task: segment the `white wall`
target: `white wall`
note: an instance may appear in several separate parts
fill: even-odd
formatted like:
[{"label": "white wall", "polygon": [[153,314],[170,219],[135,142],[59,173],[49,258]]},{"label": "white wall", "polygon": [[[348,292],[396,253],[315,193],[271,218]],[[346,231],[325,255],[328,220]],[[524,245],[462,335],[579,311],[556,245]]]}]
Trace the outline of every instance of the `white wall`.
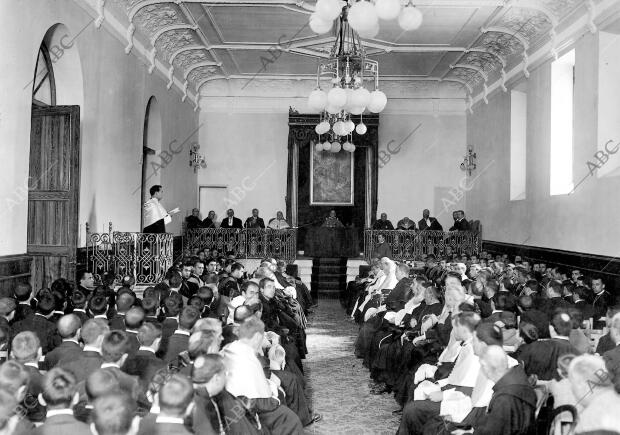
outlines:
[{"label": "white wall", "polygon": [[527,90],[527,116],[526,199],[517,201],[509,201],[510,141],[510,93],[497,92],[492,94],[487,105],[480,103],[474,106],[474,114],[467,117],[467,136],[469,144],[473,144],[478,153],[479,167],[490,161],[496,162],[467,195],[468,208],[478,210],[483,224],[485,239],[495,241],[613,256],[617,256],[617,246],[620,234],[617,218],[620,211],[616,195],[620,189],[620,179],[616,176],[589,176],[588,161],[594,161],[593,155],[601,146],[597,127],[616,117],[618,110],[600,109],[597,96],[610,91],[598,82],[599,58],[599,44],[598,35],[587,34],[575,43],[576,53],[574,101],[573,178],[576,188],[570,195],[550,196],[550,88],[551,70],[549,60],[531,72],[530,78],[524,84]]},{"label": "white wall", "polygon": [[[80,244],[84,245],[84,223],[89,222],[94,230],[100,231],[110,220],[117,230],[138,231],[140,227],[141,200],[139,192],[133,193],[141,184],[141,161],[145,109],[149,98],[155,94],[162,114],[164,148],[176,138],[181,143],[197,126],[197,115],[190,104],[181,102],[179,92],[166,90],[166,80],[156,74],[149,75],[143,62],[133,55],[126,55],[123,50],[126,44],[113,35],[106,20],[99,30],[92,24],[84,26],[93,18],[72,0],[30,0],[26,2],[4,1],[0,3],[0,68],[3,74],[0,83],[0,175],[0,208],[9,210],[0,216],[0,255],[26,253],[27,195],[20,195],[20,188],[27,182],[30,133],[31,87],[25,85],[33,76],[38,49],[47,29],[60,22],[74,35],[83,28],[73,47],[59,61],[58,74],[63,74],[62,62],[72,58],[79,59],[79,64],[71,64],[69,69],[78,67],[84,81],[62,84],[70,90],[59,97],[59,104],[81,104],[81,138],[80,223]],[[188,165],[188,150],[183,150],[162,172],[161,182],[166,186],[165,202],[169,207],[178,206],[184,211],[192,208],[196,200],[196,176]],[[167,230],[178,233],[180,225],[179,219]]]},{"label": "white wall", "polygon": [[[226,88],[214,87],[208,90],[211,94],[202,96],[201,122],[206,125],[201,131],[201,141],[209,166],[198,174],[198,185],[228,185],[228,202],[235,211],[235,215],[243,219],[249,216],[252,208],[258,207],[263,218],[272,218],[277,210],[285,210],[286,182],[288,150],[288,106],[307,114],[305,95],[313,88],[304,84],[279,83],[255,84],[255,88],[243,93],[227,81]],[[464,197],[454,202],[448,191],[457,187],[464,175],[459,169],[465,143],[465,126],[464,103],[458,96],[448,95],[444,98],[402,97],[406,90],[404,85],[400,96],[398,87],[389,96],[388,106],[380,116],[379,138],[380,150],[385,165],[379,169],[378,186],[378,213],[385,211],[395,223],[406,215],[413,219],[420,220],[423,208],[429,208],[446,227],[451,225],[451,210],[466,209]],[[400,151],[386,157],[388,145],[394,152],[400,143]],[[410,136],[411,131],[419,125],[418,130]]]}]

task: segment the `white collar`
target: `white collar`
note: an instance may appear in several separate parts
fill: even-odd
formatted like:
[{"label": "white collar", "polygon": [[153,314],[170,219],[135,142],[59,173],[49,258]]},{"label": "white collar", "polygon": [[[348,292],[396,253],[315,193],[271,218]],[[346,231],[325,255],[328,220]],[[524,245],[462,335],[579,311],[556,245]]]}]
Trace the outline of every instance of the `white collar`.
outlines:
[{"label": "white collar", "polygon": [[27,362],[22,364],[25,366],[29,366],[37,369],[38,370],[39,368],[38,363],[32,362]]},{"label": "white collar", "polygon": [[137,335],[138,333],[138,331],[136,330],[126,329],[125,332],[128,333]]},{"label": "white collar", "polygon": [[106,314],[98,314],[100,315],[95,315],[94,317],[95,319],[102,318],[107,320],[107,318]]},{"label": "white collar", "polygon": [[99,354],[101,354],[101,350],[98,348],[94,346],[89,345],[85,345],[83,349],[84,352],[88,351],[95,352]]},{"label": "white collar", "polygon": [[116,363],[112,363],[104,362],[100,367],[101,369],[113,367],[115,368],[119,368],[120,369],[119,365]]},{"label": "white collar", "polygon": [[76,312],[80,312],[84,313],[86,312],[85,309],[78,308],[74,308],[73,311]]},{"label": "white collar", "polygon": [[150,352],[154,354],[156,353],[153,349],[147,346],[140,346],[138,350],[139,351],[146,351]]},{"label": "white collar", "polygon": [[79,342],[77,340],[73,339],[64,339],[61,341],[66,342],[72,342],[79,345]]},{"label": "white collar", "polygon": [[56,415],[69,415],[73,416],[74,414],[73,410],[68,408],[67,409],[63,409],[49,410],[48,408],[46,418],[48,418],[52,417]]},{"label": "white collar", "polygon": [[565,336],[562,336],[558,335],[554,337],[553,338],[569,341],[569,337]]},{"label": "white collar", "polygon": [[18,305],[25,305],[30,306],[30,301],[21,301],[23,302],[19,302]]},{"label": "white collar", "polygon": [[156,419],[156,423],[160,423],[179,424],[184,424],[184,422],[183,418],[177,417],[170,417],[159,415]]},{"label": "white collar", "polygon": [[178,329],[176,330],[175,330],[173,334],[176,334],[190,336],[190,332],[185,330]]}]

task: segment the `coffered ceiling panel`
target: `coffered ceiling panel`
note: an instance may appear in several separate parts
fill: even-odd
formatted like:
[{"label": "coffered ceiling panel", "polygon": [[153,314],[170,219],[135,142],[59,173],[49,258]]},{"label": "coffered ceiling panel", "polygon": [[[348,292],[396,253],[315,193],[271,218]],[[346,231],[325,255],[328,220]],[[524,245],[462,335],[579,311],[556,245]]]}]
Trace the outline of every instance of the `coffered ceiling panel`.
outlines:
[{"label": "coffered ceiling panel", "polygon": [[[169,66],[169,76],[175,76],[196,90],[212,79],[250,79],[256,76],[309,79],[315,74],[318,60],[327,56],[335,39],[333,34],[315,35],[308,26],[309,15],[315,6],[313,1],[295,3],[285,0],[109,0],[104,7],[114,9],[116,15],[128,23],[128,50],[134,36],[149,45],[151,65],[157,59]],[[579,17],[586,15],[591,8],[603,0],[414,0],[424,15],[423,24],[417,31],[403,32],[395,21],[380,21],[380,32],[374,39],[363,39],[369,57],[379,61],[382,80],[401,80],[443,82],[452,87],[461,86],[468,94],[479,90],[491,80],[501,76],[513,66],[523,62],[526,71],[529,54],[537,47],[554,39],[557,33]]]}]

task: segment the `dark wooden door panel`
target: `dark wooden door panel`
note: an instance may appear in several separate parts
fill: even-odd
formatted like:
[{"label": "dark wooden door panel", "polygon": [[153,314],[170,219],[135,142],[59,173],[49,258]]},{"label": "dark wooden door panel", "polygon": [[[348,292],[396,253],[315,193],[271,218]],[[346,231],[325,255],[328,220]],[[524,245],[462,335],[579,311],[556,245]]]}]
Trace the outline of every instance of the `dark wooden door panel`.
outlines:
[{"label": "dark wooden door panel", "polygon": [[27,233],[28,253],[34,256],[32,275],[32,282],[35,290],[49,286],[53,280],[62,277],[73,279],[77,245],[79,198],[79,161],[80,157],[79,126],[79,106],[54,106],[43,108],[33,108],[31,134],[29,174],[29,195]]}]

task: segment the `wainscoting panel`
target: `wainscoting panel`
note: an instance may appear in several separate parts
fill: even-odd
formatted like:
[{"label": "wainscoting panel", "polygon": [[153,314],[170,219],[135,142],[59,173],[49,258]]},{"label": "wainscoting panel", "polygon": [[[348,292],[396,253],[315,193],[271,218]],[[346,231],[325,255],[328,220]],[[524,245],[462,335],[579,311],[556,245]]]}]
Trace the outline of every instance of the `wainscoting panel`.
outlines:
[{"label": "wainscoting panel", "polygon": [[31,275],[32,257],[26,254],[22,255],[0,256],[0,297],[9,297],[13,295],[13,289],[17,283],[25,282],[26,283],[30,281]]},{"label": "wainscoting panel", "polygon": [[547,248],[512,244],[487,240],[483,240],[483,250],[493,255],[502,254],[508,254],[511,258],[518,255],[531,262],[536,263],[544,263],[548,266],[560,266],[572,269],[577,269],[587,276],[600,275],[606,284],[606,288],[609,292],[617,295],[620,294],[620,257],[611,257],[571,251],[567,251]]}]

